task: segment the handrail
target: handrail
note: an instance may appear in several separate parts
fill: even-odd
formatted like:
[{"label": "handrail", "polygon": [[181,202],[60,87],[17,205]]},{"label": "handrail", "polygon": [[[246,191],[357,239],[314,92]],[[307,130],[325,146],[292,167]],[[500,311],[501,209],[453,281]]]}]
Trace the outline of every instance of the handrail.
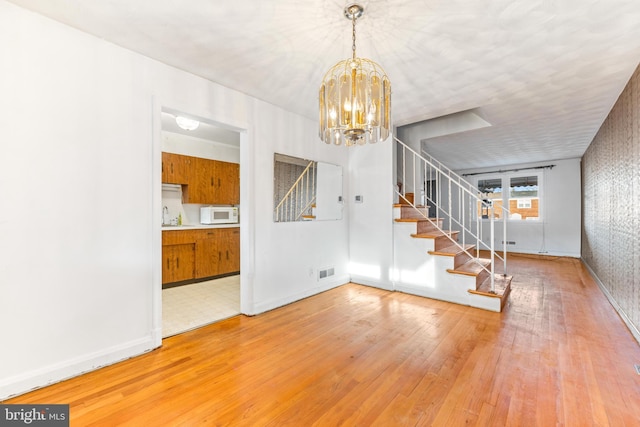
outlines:
[{"label": "handrail", "polygon": [[303,216],[304,212],[312,206],[316,198],[315,191],[315,162],[311,161],[309,163],[274,209],[275,221],[297,221]]},{"label": "handrail", "polygon": [[[425,153],[421,154],[417,152],[396,137],[394,138],[401,148],[402,187],[395,192],[414,208],[427,220],[446,235],[448,239],[481,266],[491,277],[491,292],[495,293],[495,258],[503,261],[503,274],[507,276],[507,231],[506,226],[510,211],[501,205],[503,224],[503,233],[502,256],[495,250],[495,211],[492,201],[478,197],[480,191],[473,185],[431,156]],[[419,184],[424,186],[424,204],[428,204],[436,210],[434,220],[417,208],[415,195]],[[482,235],[483,231],[481,214],[486,208],[489,213],[488,218],[490,226],[490,244],[484,243]],[[453,232],[456,227],[462,231],[462,242],[460,243],[440,227],[441,218],[443,225],[448,219],[448,230]],[[480,249],[489,250],[491,255],[490,268],[486,267],[478,261]],[[467,236],[475,241],[476,252],[475,256],[466,249],[466,242]],[[413,203],[409,202],[406,197],[408,183],[413,183],[414,198]],[[407,156],[410,156],[412,171],[410,181],[407,181]]]}]

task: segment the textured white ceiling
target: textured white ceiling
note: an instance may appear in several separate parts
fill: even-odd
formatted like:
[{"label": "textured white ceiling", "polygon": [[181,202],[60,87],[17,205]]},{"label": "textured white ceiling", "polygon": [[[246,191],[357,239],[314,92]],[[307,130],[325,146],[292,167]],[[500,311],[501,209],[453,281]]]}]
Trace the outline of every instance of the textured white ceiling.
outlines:
[{"label": "textured white ceiling", "polygon": [[[640,60],[640,0],[364,0],[365,14],[357,23],[357,54],[382,64],[392,83],[393,122],[400,126],[470,109],[493,126],[424,141],[429,152],[454,169],[460,169],[580,157],[592,139]],[[317,90],[325,71],[337,62],[350,56],[352,24],[342,15],[346,2],[338,0],[189,0],[9,0],[14,3],[127,48],[311,118],[317,118]]]}]

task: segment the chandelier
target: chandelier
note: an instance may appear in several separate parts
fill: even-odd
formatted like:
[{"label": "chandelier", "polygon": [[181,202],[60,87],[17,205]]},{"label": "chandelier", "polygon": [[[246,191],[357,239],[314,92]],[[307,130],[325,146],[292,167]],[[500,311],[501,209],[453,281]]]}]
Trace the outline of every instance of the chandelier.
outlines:
[{"label": "chandelier", "polygon": [[372,60],[356,57],[356,20],[363,15],[364,9],[360,4],[350,4],[344,10],[344,16],[352,21],[352,57],[336,64],[325,74],[319,92],[319,136],[325,143],[340,145],[344,142],[347,146],[385,141],[388,137],[390,129],[390,119],[391,93],[390,82],[383,69]]}]

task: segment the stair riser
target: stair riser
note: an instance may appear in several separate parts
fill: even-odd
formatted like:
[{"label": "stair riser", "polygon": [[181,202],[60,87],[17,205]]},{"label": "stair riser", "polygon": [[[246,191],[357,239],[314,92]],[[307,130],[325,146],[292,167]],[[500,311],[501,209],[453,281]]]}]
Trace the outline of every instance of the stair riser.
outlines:
[{"label": "stair riser", "polygon": [[[419,221],[417,224],[416,230],[417,234],[435,232],[433,231],[438,231],[437,227],[429,221],[425,220],[426,221]],[[440,226],[442,226],[442,224],[440,221]]]},{"label": "stair riser", "polygon": [[412,207],[403,206],[402,208],[401,206],[401,218],[424,218],[428,216],[428,209],[426,208],[420,208],[416,209]]},{"label": "stair riser", "polygon": [[469,261],[472,257],[463,252],[464,253],[457,254],[454,258],[454,269],[464,264]]},{"label": "stair riser", "polygon": [[489,277],[490,277],[490,273],[486,271],[483,269],[476,277],[476,288],[482,283]]},{"label": "stair riser", "polygon": [[399,199],[399,203],[402,204],[413,204],[414,200],[414,193],[407,193],[403,196],[400,196]]},{"label": "stair riser", "polygon": [[[437,237],[433,239],[434,241],[434,250],[437,251],[452,245],[451,241],[446,235],[442,235]],[[456,237],[454,234],[453,238],[455,239]]]}]

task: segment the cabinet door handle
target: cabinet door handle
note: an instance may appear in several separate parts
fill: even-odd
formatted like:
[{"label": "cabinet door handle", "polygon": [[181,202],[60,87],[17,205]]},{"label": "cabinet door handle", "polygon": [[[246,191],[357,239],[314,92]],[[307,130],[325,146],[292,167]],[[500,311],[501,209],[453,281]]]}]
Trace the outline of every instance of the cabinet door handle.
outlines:
[{"label": "cabinet door handle", "polygon": [[174,170],[173,169],[173,163],[171,163],[171,167],[170,170],[173,175]]},{"label": "cabinet door handle", "polygon": [[166,260],[167,268],[168,271],[170,268],[170,260],[168,257]]},{"label": "cabinet door handle", "polygon": [[214,183],[214,179],[212,176],[210,179],[210,185],[212,186],[216,185]]},{"label": "cabinet door handle", "polygon": [[162,162],[161,165],[161,172],[164,173],[164,162]]},{"label": "cabinet door handle", "polygon": [[229,260],[229,252],[227,249],[226,254],[226,259]]},{"label": "cabinet door handle", "polygon": [[218,178],[218,187],[222,186],[221,185],[221,180],[222,179]]},{"label": "cabinet door handle", "polygon": [[179,263],[179,256],[176,260],[177,268],[178,269],[180,268]]},{"label": "cabinet door handle", "polygon": [[221,252],[218,252],[219,258],[219,262],[221,259]]}]

